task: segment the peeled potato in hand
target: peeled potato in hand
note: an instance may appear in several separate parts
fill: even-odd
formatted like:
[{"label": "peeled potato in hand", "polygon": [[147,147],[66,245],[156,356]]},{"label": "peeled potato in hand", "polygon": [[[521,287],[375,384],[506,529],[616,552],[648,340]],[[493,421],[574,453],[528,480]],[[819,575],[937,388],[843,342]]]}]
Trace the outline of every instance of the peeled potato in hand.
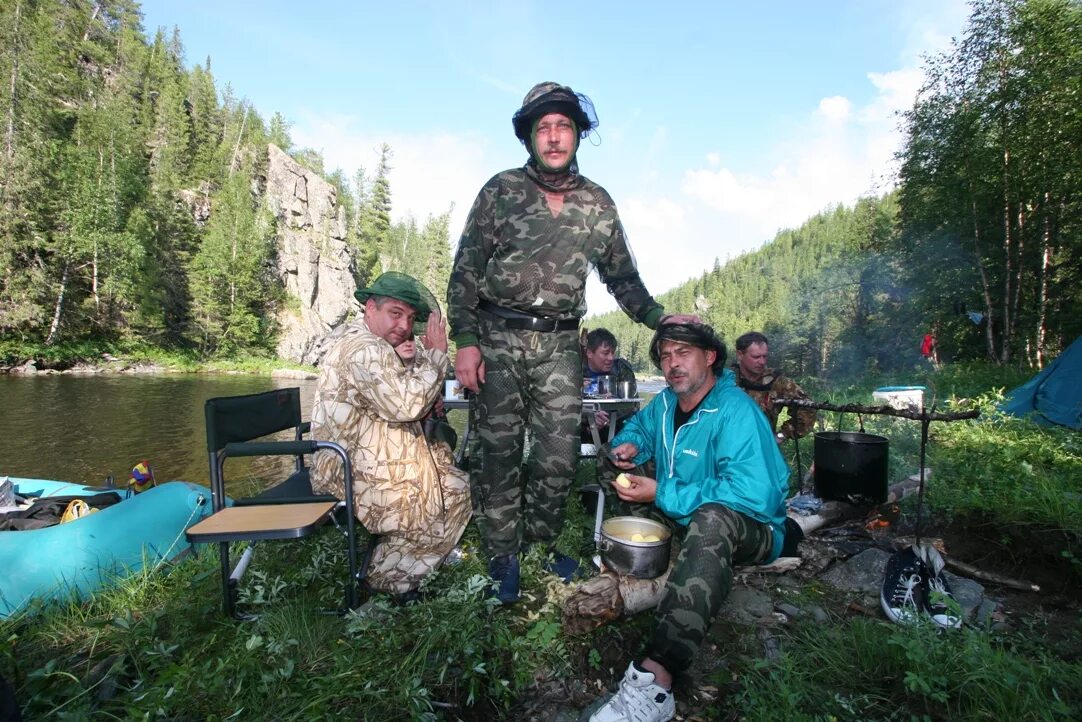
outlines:
[{"label": "peeled potato in hand", "polygon": [[624,488],[630,488],[631,482],[625,473],[620,473],[616,478],[615,483]]}]

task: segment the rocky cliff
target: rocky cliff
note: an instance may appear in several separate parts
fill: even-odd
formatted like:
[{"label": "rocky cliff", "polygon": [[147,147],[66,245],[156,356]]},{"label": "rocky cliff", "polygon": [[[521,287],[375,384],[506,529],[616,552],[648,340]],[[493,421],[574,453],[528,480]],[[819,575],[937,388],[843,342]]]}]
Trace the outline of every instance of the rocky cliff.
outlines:
[{"label": "rocky cliff", "polygon": [[356,286],[352,271],[352,260],[348,250],[344,208],[337,203],[337,190],[316,173],[301,166],[275,145],[270,145],[265,193],[268,204],[278,219],[278,268],[288,299],[278,314],[279,334],[277,353],[283,358],[304,363],[315,363],[319,343],[330,330],[361,308],[353,296]]}]

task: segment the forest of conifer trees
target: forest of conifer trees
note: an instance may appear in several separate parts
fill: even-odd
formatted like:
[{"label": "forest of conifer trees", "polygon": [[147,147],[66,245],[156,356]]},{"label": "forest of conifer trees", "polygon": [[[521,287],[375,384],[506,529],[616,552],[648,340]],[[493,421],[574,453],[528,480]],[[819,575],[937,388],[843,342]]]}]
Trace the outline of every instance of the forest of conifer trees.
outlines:
[{"label": "forest of conifer trees", "polygon": [[0,157],[0,336],[35,347],[82,340],[119,341],[219,355],[271,351],[275,341],[274,310],[286,300],[275,270],[275,219],[259,194],[271,142],[334,184],[345,210],[357,281],[362,284],[375,271],[395,269],[413,273],[441,290],[449,273],[449,211],[423,221],[390,222],[392,149],[385,145],[373,175],[359,170],[350,183],[339,170],[327,174],[318,152],[291,147],[288,122],[276,112],[268,122],[229,86],[217,87],[209,58],[188,68],[179,31],[146,34],[135,0],[13,0],[0,5],[0,116],[3,120],[3,151]]},{"label": "forest of conifer trees", "polygon": [[[424,220],[391,221],[393,150],[384,144],[372,172],[327,170],[318,152],[291,146],[288,121],[276,112],[266,122],[237,89],[217,86],[210,59],[188,65],[179,31],[145,31],[136,0],[10,0],[0,5],[0,133],[0,338],[31,348],[81,341],[124,341],[213,355],[271,352],[275,339],[274,310],[288,301],[275,272],[275,219],[259,196],[270,142],[333,183],[345,211],[357,282],[389,268],[417,275],[442,298],[450,265],[450,211]],[[838,375],[905,368],[919,361],[920,337],[934,332],[943,358],[1042,365],[1082,332],[1082,191],[1082,6],[1072,0],[976,0],[967,27],[948,52],[925,60],[926,82],[911,110],[900,119],[906,137],[894,191],[823,211],[797,228],[782,231],[760,249],[728,261],[659,296],[670,311],[696,311],[731,339],[748,329],[762,330],[772,338],[776,361],[797,375]],[[587,321],[614,330],[637,369],[646,372],[649,332],[618,313]],[[687,259],[689,268],[703,267],[708,259]]]}]

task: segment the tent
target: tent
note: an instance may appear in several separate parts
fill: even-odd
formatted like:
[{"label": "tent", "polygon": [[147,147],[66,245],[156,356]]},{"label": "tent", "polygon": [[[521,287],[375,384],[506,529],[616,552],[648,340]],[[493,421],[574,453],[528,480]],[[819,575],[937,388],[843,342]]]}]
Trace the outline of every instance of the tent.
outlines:
[{"label": "tent", "polygon": [[1006,413],[1028,418],[1041,425],[1059,424],[1075,430],[1082,429],[1082,335],[1058,357],[1026,383],[1011,391],[999,408]]}]

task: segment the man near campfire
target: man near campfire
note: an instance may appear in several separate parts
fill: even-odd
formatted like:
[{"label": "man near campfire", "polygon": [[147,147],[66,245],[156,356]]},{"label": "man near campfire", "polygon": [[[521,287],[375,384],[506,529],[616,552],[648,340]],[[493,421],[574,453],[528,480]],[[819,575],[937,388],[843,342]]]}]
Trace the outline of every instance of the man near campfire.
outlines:
[{"label": "man near campfire", "polygon": [[[423,285],[408,275],[389,271],[355,294],[364,305],[364,316],[336,334],[321,363],[312,417],[312,436],[340,443],[349,453],[355,476],[353,510],[370,534],[381,536],[365,578],[369,589],[393,594],[400,603],[416,598],[419,583],[438,567],[456,544],[470,518],[469,484],[466,474],[453,466],[448,444],[427,441],[421,422],[441,396],[448,362],[446,331],[434,297]],[[341,496],[344,486],[341,467],[329,456],[317,456],[312,469],[313,490]],[[414,335],[414,322],[426,322],[420,344],[406,344]]]},{"label": "man near campfire", "polygon": [[[629,317],[654,329],[664,312],[642,283],[613,200],[602,187],[579,174],[576,156],[580,140],[598,125],[590,100],[566,86],[544,81],[530,90],[512,120],[515,134],[530,153],[526,166],[499,172],[483,186],[470,211],[457,250],[448,289],[450,332],[457,347],[455,371],[457,381],[476,395],[477,452],[471,462],[473,501],[497,599],[508,604],[519,600],[521,544],[536,543],[551,551],[546,568],[569,581],[579,563],[551,548],[563,525],[565,505],[579,449],[582,373],[578,340],[579,320],[585,312],[586,279],[594,267]],[[531,443],[530,454],[523,454],[527,429]],[[528,483],[522,478],[524,459]]]},{"label": "man near campfire", "polygon": [[779,445],[787,439],[801,438],[811,432],[817,419],[815,409],[789,407],[789,418],[778,427],[777,423],[780,410],[773,402],[777,399],[809,399],[808,395],[795,382],[778,371],[767,367],[769,348],[767,338],[761,332],[751,331],[736,338],[736,361],[732,367],[738,385],[750,396],[766,415]]},{"label": "man near campfire", "polygon": [[768,421],[736,384],[734,374],[725,368],[726,348],[710,326],[698,323],[661,324],[654,335],[650,351],[651,359],[662,371],[669,386],[632,418],[612,441],[613,464],[622,469],[640,471],[649,460],[656,464],[656,478],[632,473],[620,476],[612,486],[622,502],[655,506],[685,535],[667,581],[644,657],[630,664],[614,696],[591,717],[591,722],[663,722],[674,717],[673,676],[689,669],[720,606],[731,590],[734,565],[768,563],[779,556],[784,542],[788,469],[779,451]]}]

